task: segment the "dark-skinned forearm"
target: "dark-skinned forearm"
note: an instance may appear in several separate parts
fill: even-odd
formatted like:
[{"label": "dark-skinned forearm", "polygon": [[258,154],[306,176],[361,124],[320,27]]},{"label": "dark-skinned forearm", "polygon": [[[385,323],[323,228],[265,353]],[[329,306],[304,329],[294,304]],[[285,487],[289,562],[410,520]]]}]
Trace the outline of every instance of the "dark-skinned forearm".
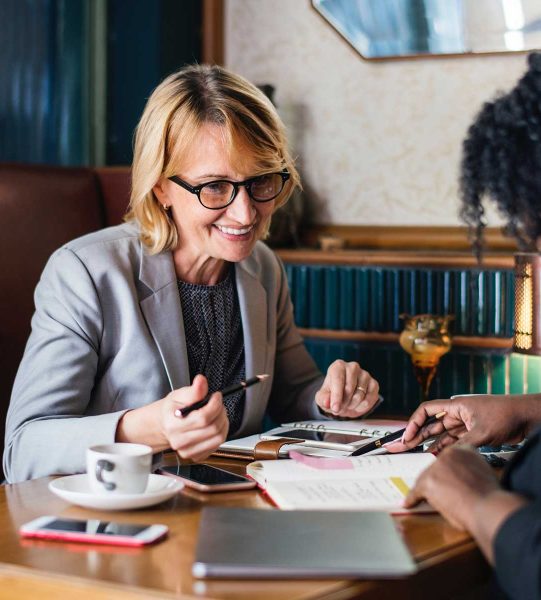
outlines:
[{"label": "dark-skinned forearm", "polygon": [[476,541],[484,555],[490,564],[494,565],[494,557],[493,546],[496,533],[504,522],[507,519],[516,511],[523,506],[528,503],[528,500],[520,495],[502,490],[498,490],[480,498],[473,504],[471,518],[466,524],[469,531]]}]

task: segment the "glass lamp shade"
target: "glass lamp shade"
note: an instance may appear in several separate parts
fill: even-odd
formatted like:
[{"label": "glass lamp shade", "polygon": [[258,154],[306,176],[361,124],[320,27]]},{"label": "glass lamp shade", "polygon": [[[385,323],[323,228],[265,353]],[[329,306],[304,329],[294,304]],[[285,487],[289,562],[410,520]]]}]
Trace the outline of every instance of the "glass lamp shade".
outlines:
[{"label": "glass lamp shade", "polygon": [[451,337],[448,330],[449,322],[453,317],[452,315],[436,315],[430,314],[410,315],[404,314],[399,316],[404,320],[404,328],[400,335],[399,340],[400,345],[411,357],[415,375],[421,389],[421,401],[427,400],[430,386],[435,374],[441,357],[451,349]]},{"label": "glass lamp shade", "polygon": [[541,355],[541,255],[534,253],[516,253],[515,258],[515,267],[514,271],[515,289],[514,314],[513,351],[524,354]]}]

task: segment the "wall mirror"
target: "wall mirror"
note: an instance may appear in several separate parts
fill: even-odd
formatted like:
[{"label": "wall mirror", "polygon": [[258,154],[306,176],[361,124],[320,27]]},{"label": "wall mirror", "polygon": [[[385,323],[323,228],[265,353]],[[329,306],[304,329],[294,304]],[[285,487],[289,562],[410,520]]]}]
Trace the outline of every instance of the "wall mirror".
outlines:
[{"label": "wall mirror", "polygon": [[312,5],[364,58],[369,59],[431,55],[447,55],[493,53],[522,51],[541,48],[541,0],[312,0]]}]

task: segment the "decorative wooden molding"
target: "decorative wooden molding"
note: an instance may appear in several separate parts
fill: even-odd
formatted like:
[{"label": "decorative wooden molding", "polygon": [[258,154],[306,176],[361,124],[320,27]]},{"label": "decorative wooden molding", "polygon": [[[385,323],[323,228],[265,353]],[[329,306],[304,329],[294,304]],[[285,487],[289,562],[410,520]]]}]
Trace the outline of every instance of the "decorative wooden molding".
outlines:
[{"label": "decorative wooden molding", "polygon": [[224,64],[224,4],[223,0],[203,0],[202,49],[202,59],[204,63],[222,65]]},{"label": "decorative wooden molding", "polygon": [[490,349],[511,350],[513,346],[513,338],[482,337],[454,336],[451,343],[455,346],[471,348],[481,348]]},{"label": "decorative wooden molding", "polygon": [[[311,226],[303,235],[303,242],[310,247],[319,247],[319,238],[327,236],[337,238],[343,242],[345,248],[364,248],[390,250],[394,249],[456,251],[471,252],[471,242],[467,227],[453,226],[371,226],[329,225],[317,224]],[[500,228],[492,227],[486,229],[484,233],[485,248],[487,252],[502,252],[513,253],[518,249],[515,239],[504,236]]]},{"label": "decorative wooden molding", "polygon": [[284,262],[295,264],[311,264],[357,266],[369,265],[407,267],[421,267],[473,268],[478,267],[500,269],[512,269],[514,265],[514,259],[512,254],[484,254],[481,266],[471,254],[455,252],[416,251],[368,250],[363,249],[326,251],[311,249],[277,249],[276,252]]},{"label": "decorative wooden molding", "polygon": [[[394,343],[398,344],[399,334],[394,332],[371,332],[357,331],[297,328],[303,338],[316,338],[339,341],[371,342],[380,343]],[[452,337],[452,346],[471,348],[498,349],[499,350],[511,350],[513,341],[512,338],[482,337],[466,336],[456,336]]]},{"label": "decorative wooden molding", "polygon": [[336,330],[304,328],[297,328],[302,337],[326,339],[331,339],[337,341],[377,342],[382,343],[398,343],[399,334],[394,332],[371,332],[344,330]]}]

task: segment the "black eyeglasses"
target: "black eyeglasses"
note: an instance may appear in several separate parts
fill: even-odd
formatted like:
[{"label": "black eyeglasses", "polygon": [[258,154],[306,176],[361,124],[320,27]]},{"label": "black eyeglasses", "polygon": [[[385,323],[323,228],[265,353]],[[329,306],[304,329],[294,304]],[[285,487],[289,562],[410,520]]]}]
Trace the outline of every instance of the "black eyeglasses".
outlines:
[{"label": "black eyeglasses", "polygon": [[253,201],[262,203],[270,201],[279,196],[290,176],[286,170],[279,172],[259,175],[240,182],[225,180],[215,180],[196,186],[192,186],[177,176],[170,176],[170,180],[198,197],[199,202],[207,209],[216,210],[224,208],[231,204],[238,193],[240,187],[244,186],[249,196]]}]

